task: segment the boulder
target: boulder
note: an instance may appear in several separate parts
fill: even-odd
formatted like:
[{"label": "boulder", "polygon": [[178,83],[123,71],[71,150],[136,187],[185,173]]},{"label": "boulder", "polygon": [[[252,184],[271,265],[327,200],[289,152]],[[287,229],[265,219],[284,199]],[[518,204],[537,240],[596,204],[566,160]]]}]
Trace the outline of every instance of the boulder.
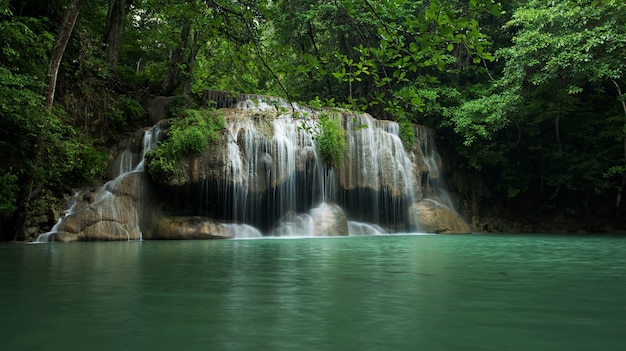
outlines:
[{"label": "boulder", "polygon": [[121,224],[117,222],[109,221],[100,221],[88,226],[79,232],[75,233],[60,230],[55,233],[53,233],[51,238],[47,238],[46,241],[64,242],[83,241],[116,241],[139,240],[141,239],[141,232],[135,227]]},{"label": "boulder", "polygon": [[56,234],[48,240],[65,242],[72,241],[87,241],[134,240],[141,240],[141,232],[139,231],[137,210],[132,201],[115,196],[108,191],[101,188],[94,191],[89,189],[78,195],[72,212],[66,216],[56,229]]},{"label": "boulder", "polygon": [[349,234],[349,228],[345,213],[338,205],[323,203],[319,206],[311,210],[311,215],[314,227],[313,232],[315,236],[345,236]]},{"label": "boulder", "polygon": [[349,229],[347,220],[344,212],[338,205],[323,203],[321,205],[313,209],[307,214],[297,214],[293,212],[289,212],[282,217],[276,224],[271,232],[271,236],[345,236],[349,235]]},{"label": "boulder", "polygon": [[310,215],[306,214],[298,214],[292,211],[289,211],[275,223],[274,228],[270,231],[270,236],[313,236],[312,227],[312,219]]},{"label": "boulder", "polygon": [[228,227],[208,218],[196,216],[186,217],[188,216],[180,217],[173,216],[171,217],[163,217],[154,221],[149,229],[145,231],[143,239],[170,240],[205,239],[229,239],[234,237],[233,232]]},{"label": "boulder", "polygon": [[137,222],[137,214],[135,210],[126,205],[119,199],[113,196],[107,196],[84,208],[68,215],[59,225],[58,230],[74,233],[78,233],[90,226],[101,221],[111,221],[126,225],[131,225]]},{"label": "boulder", "polygon": [[467,223],[455,212],[449,208],[429,199],[414,203],[408,210],[408,219],[410,227],[426,233],[459,234],[466,234],[471,233],[471,229]]}]

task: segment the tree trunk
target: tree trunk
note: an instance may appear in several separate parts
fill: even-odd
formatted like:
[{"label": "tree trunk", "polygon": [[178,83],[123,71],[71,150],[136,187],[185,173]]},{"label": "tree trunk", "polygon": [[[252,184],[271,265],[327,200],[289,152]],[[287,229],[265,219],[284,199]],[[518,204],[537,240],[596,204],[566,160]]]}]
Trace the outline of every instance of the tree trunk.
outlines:
[{"label": "tree trunk", "polygon": [[[563,150],[563,148],[560,133],[560,116],[558,113],[555,119],[555,134],[557,142],[559,154],[560,158],[561,157]],[[548,200],[548,201],[552,201],[553,200],[557,197],[561,187],[560,183],[552,195]]]},{"label": "tree trunk", "polygon": [[110,0],[109,5],[107,19],[107,26],[104,37],[105,55],[106,60],[114,70],[116,67],[119,55],[123,30],[123,25],[125,13],[126,0]]},{"label": "tree trunk", "polygon": [[[621,200],[624,189],[626,186],[626,171],[623,175],[622,183],[618,191],[616,202],[616,208],[618,217],[620,213]],[[616,80],[612,79],[611,81],[615,86],[618,93],[618,96],[621,100],[621,104],[626,118],[626,102],[623,96],[623,94],[620,86]],[[623,143],[624,151],[624,165],[626,168],[626,135],[624,135]],[[626,122],[625,120],[624,131],[622,132],[626,133]]]},{"label": "tree trunk", "polygon": [[71,0],[65,12],[61,26],[51,53],[48,67],[47,80],[46,102],[45,106],[48,113],[51,112],[53,102],[56,89],[57,75],[64,52],[73,30],[77,18],[86,0]]},{"label": "tree trunk", "polygon": [[192,42],[190,44],[190,51],[184,73],[185,75],[185,79],[183,87],[183,95],[188,96],[191,92],[191,84],[193,71],[193,67],[195,63],[196,58],[200,48],[198,44],[201,37],[202,37],[200,31],[195,31],[194,33]]},{"label": "tree trunk", "polygon": [[183,63],[185,50],[187,46],[189,40],[189,36],[191,31],[191,24],[186,22],[181,30],[180,37],[180,42],[178,46],[172,55],[170,60],[168,72],[165,77],[162,86],[160,94],[166,96],[173,94],[172,93],[178,85],[177,83],[181,64]]},{"label": "tree trunk", "polygon": [[16,200],[17,205],[17,209],[12,217],[11,228],[8,236],[2,238],[2,241],[23,240],[25,239],[24,231],[26,220],[30,212],[30,203],[33,198],[36,197],[41,188],[41,184],[38,185],[39,190],[33,190],[35,177],[34,169],[31,169],[29,173],[25,176],[24,185],[21,189]]}]

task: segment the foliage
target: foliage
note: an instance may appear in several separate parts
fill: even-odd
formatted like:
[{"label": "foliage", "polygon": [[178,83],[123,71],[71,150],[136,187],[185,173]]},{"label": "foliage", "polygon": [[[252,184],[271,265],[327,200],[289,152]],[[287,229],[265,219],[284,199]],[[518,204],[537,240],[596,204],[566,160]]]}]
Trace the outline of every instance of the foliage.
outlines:
[{"label": "foliage", "polygon": [[[493,59],[487,49],[491,44],[479,29],[478,15],[486,11],[499,14],[499,5],[490,1],[473,1],[469,3],[432,1],[426,2],[360,0],[356,1],[337,1],[332,5],[321,1],[293,2],[278,2],[275,7],[274,22],[277,40],[285,45],[292,45],[297,54],[286,58],[295,69],[289,77],[289,84],[295,83],[298,91],[315,94],[326,90],[326,97],[346,96],[341,102],[354,109],[367,109],[381,116],[399,117],[412,116],[424,106],[417,90],[430,87],[439,81],[432,73],[453,69],[455,64],[469,55],[475,63]],[[413,83],[419,80],[426,85],[417,88]],[[305,84],[310,84],[307,88],[299,88]]]},{"label": "foliage", "polygon": [[3,169],[0,175],[0,213],[6,211],[13,211],[17,209],[16,205],[16,201],[19,189],[17,182],[18,179],[16,175],[12,173],[8,170]]},{"label": "foliage", "polygon": [[190,107],[185,97],[181,95],[177,96],[165,106],[167,113],[168,118],[176,118],[182,116],[186,114],[189,107]]},{"label": "foliage", "polygon": [[516,10],[511,20],[505,26],[509,28],[520,28],[514,39],[515,46],[502,50],[501,54],[507,61],[505,74],[508,81],[528,82],[534,85],[540,85],[554,79],[565,79],[570,93],[580,92],[580,82],[599,82],[609,79],[622,79],[626,69],[626,64],[620,56],[626,48],[626,43],[623,39],[626,32],[626,20],[622,14],[626,9],[626,4],[622,1],[599,1],[587,0],[574,3],[568,2],[547,3],[543,1],[533,0]]},{"label": "foliage", "polygon": [[405,119],[399,120],[400,136],[402,141],[405,148],[409,150],[412,149],[415,144],[415,135],[412,123]]},{"label": "foliage", "polygon": [[[167,108],[173,122],[166,139],[149,156],[153,177],[176,173],[175,163],[182,155],[202,152],[223,124],[214,112],[190,110],[189,101],[199,100],[206,88],[283,96],[289,100],[312,101],[311,107],[336,106],[369,112],[378,118],[397,120],[405,147],[412,147],[414,122],[435,128],[467,166],[479,170],[495,191],[511,199],[527,196],[539,202],[567,196],[586,199],[611,190],[623,191],[625,176],[626,106],[624,102],[626,63],[626,2],[615,0],[549,1],[533,0],[498,3],[491,0],[450,1],[348,0],[257,1],[225,0],[173,2],[162,0],[135,0],[127,3],[119,60],[115,69],[107,63],[102,45],[110,1],[84,6],[61,63],[54,110],[48,115],[42,105],[48,63],[66,1],[34,2],[27,7],[15,0],[0,4],[0,144],[5,156],[0,162],[0,222],[13,215],[32,184],[54,189],[62,182],[73,185],[93,182],[105,172],[105,150],[129,132],[145,125],[144,97],[161,94],[181,96]],[[338,168],[345,151],[345,132],[338,117],[329,112],[319,120],[318,146],[325,163]]]},{"label": "foliage", "polygon": [[335,168],[339,167],[342,161],[347,147],[346,140],[346,133],[339,115],[331,113],[322,113],[319,118],[320,127],[320,131],[315,138],[317,147],[320,153],[321,158],[324,163]]},{"label": "foliage", "polygon": [[171,125],[167,131],[165,140],[159,143],[157,147],[146,155],[146,166],[150,175],[157,179],[164,180],[177,174],[177,163],[184,155],[196,155],[200,154],[207,148],[209,144],[216,141],[219,137],[218,132],[224,128],[224,122],[223,118],[217,111],[209,110],[193,110],[189,109],[184,112],[182,116],[171,120]]},{"label": "foliage", "polygon": [[538,198],[554,199],[562,189],[588,196],[606,191],[611,185],[602,174],[624,158],[619,156],[619,145],[624,138],[623,125],[624,117],[619,118],[619,105],[611,102],[610,91],[623,79],[626,64],[622,58],[626,50],[626,44],[623,40],[626,28],[622,14],[626,7],[626,3],[619,1],[548,2],[531,0],[514,9],[513,15],[503,28],[513,34],[510,46],[497,50],[497,58],[504,63],[501,77],[490,87],[479,89],[474,96],[468,95],[459,105],[446,108],[444,126],[452,127],[462,145],[457,145],[457,151],[466,157],[472,167],[499,174],[498,187],[511,198],[531,188]]},{"label": "foliage", "polygon": [[[464,137],[463,146],[470,146],[479,139],[490,142],[498,131],[509,125],[511,116],[514,114],[517,96],[508,92],[494,93],[475,99],[466,101],[457,108],[448,110],[447,113],[449,120],[444,123],[453,127],[455,132]],[[473,164],[478,167],[479,163]]]}]

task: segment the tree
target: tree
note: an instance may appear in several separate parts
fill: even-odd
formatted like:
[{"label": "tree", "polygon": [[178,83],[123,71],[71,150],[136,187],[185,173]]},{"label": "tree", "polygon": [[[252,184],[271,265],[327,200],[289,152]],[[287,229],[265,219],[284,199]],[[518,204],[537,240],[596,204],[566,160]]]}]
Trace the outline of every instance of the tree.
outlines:
[{"label": "tree", "polygon": [[94,150],[92,139],[81,137],[72,126],[68,114],[56,106],[49,113],[45,105],[46,78],[50,52],[55,42],[55,34],[49,31],[50,24],[45,18],[21,17],[8,13],[0,18],[0,30],[3,34],[0,40],[0,102],[0,144],[4,156],[0,161],[0,240],[5,241],[16,239],[23,239],[23,227],[25,220],[38,200],[52,188],[57,188],[61,179],[68,182],[89,179],[101,175],[104,169],[104,155]]},{"label": "tree", "polygon": [[125,10],[126,4],[126,0],[109,0],[109,4],[107,18],[107,23],[103,43],[105,47],[106,61],[110,64],[112,68],[116,68],[121,46],[121,41],[124,25]]},{"label": "tree", "polygon": [[49,60],[47,79],[46,105],[46,109],[50,114],[56,89],[58,72],[65,49],[68,43],[78,16],[86,0],[71,0],[66,10]]},{"label": "tree", "polygon": [[295,58],[287,58],[296,68],[289,80],[304,86],[296,89],[309,93],[304,98],[314,98],[311,93],[327,92],[326,98],[333,98],[354,108],[367,110],[381,118],[392,118],[417,122],[418,114],[424,106],[422,89],[430,89],[438,83],[438,74],[454,69],[459,61],[469,58],[471,62],[479,63],[492,58],[487,49],[491,44],[480,30],[479,15],[486,12],[498,15],[500,6],[492,1],[471,1],[467,4],[457,1],[392,1],[361,0],[357,1],[336,1],[332,4],[323,1],[291,2],[277,2],[274,23],[278,42],[291,46],[295,53]]},{"label": "tree", "polygon": [[448,111],[448,122],[462,138],[465,148],[464,153],[474,167],[497,166],[500,182],[511,198],[532,187],[537,191],[545,191],[544,201],[552,201],[565,189],[587,197],[605,191],[611,184],[615,175],[622,175],[621,185],[612,183],[617,189],[617,207],[625,184],[626,149],[622,149],[620,158],[614,145],[616,138],[624,145],[626,116],[621,89],[626,71],[626,62],[622,59],[626,53],[626,25],[622,13],[626,8],[624,1],[574,1],[551,2],[532,0],[515,9],[511,18],[502,28],[512,34],[512,45],[496,52],[498,58],[504,65],[501,78],[479,95]]},{"label": "tree", "polygon": [[[624,148],[622,165],[615,165],[605,171],[611,174],[621,174],[623,179],[617,191],[616,206],[619,210],[623,189],[626,185],[626,113],[621,86],[626,74],[626,62],[623,58],[626,54],[626,43],[623,39],[626,34],[626,21],[621,14],[626,10],[626,4],[622,1],[590,1],[548,3],[541,1],[531,1],[516,11],[507,27],[520,29],[515,38],[513,47],[502,51],[503,56],[507,61],[504,77],[507,83],[521,90],[525,84],[540,86],[556,82],[571,95],[584,93],[584,88],[595,89],[599,86],[608,84],[612,85],[623,113],[624,131],[621,137]],[[555,128],[555,137],[560,143],[559,132],[562,113],[554,116]],[[562,101],[569,99],[568,95],[563,95]]]}]

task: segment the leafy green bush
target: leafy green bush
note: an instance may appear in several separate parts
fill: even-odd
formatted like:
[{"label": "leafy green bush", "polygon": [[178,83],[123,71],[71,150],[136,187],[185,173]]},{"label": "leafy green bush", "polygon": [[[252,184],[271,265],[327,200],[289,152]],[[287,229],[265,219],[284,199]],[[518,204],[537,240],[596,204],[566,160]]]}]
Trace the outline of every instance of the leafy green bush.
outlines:
[{"label": "leafy green bush", "polygon": [[332,167],[338,167],[342,161],[347,147],[346,140],[346,132],[341,123],[341,119],[337,116],[324,113],[320,117],[320,133],[316,136],[317,146],[323,162]]},{"label": "leafy green bush", "polygon": [[412,123],[405,119],[399,120],[400,137],[406,149],[408,150],[412,149],[415,143],[415,136]]},{"label": "leafy green bush", "polygon": [[78,183],[89,182],[104,176],[106,169],[106,153],[103,148],[95,144],[96,140],[89,139],[85,137],[79,137],[70,139],[64,143],[63,147],[66,160],[64,164],[66,165],[65,173],[74,178]]},{"label": "leafy green bush", "polygon": [[191,107],[184,96],[177,96],[165,106],[168,114],[168,118],[175,118],[179,117],[184,116],[188,109]]},{"label": "leafy green bush", "polygon": [[211,110],[189,110],[184,111],[181,118],[173,119],[170,127],[166,133],[166,139],[162,142],[153,150],[147,154],[147,167],[148,173],[156,179],[162,181],[177,175],[177,163],[184,155],[196,155],[200,154],[208,147],[209,143],[216,141],[219,136],[218,131],[223,129],[225,124],[223,117],[218,112]]},{"label": "leafy green bush", "polygon": [[3,173],[7,171],[0,169],[0,214],[3,211],[14,211],[16,208],[16,200],[19,189],[19,187],[17,184],[17,175],[10,173]]}]

